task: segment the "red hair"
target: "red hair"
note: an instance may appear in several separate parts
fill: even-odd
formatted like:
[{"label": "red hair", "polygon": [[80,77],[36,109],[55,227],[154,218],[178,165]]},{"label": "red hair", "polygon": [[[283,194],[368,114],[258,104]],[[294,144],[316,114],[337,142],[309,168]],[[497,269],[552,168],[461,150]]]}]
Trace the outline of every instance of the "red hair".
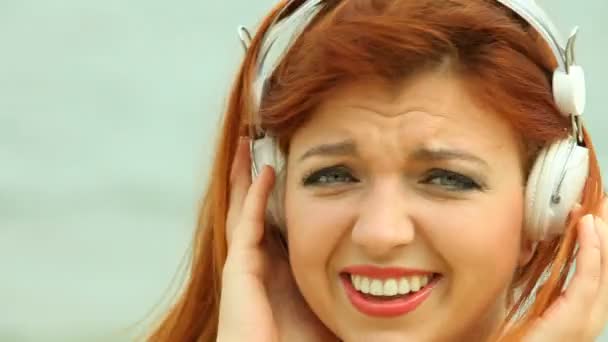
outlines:
[{"label": "red hair", "polygon": [[[271,78],[259,111],[251,106],[252,85],[261,38],[284,5],[280,4],[266,17],[252,42],[233,87],[218,143],[209,186],[200,208],[189,280],[180,298],[150,338],[151,341],[216,341],[222,270],[226,258],[225,223],[228,208],[229,176],[239,136],[246,135],[252,113],[260,115],[264,128],[277,136],[284,151],[288,151],[290,137],[309,116],[324,96],[340,84],[364,77],[379,77],[388,81],[399,81],[421,71],[443,66],[446,61],[480,101],[505,116],[531,149],[531,161],[535,156],[535,146],[543,146],[568,135],[570,122],[559,113],[553,100],[551,78],[556,63],[549,49],[530,26],[511,11],[492,0],[330,0],[311,26],[296,41]],[[521,285],[522,295],[513,298],[502,339],[517,342],[529,328],[532,321],[543,313],[559,296],[573,262],[577,236],[575,225],[580,216],[570,218],[564,235],[553,240],[539,243],[534,257],[521,273],[513,287]],[[587,133],[584,138],[590,151],[590,172],[584,189],[581,214],[596,213],[603,193],[598,161]],[[536,293],[535,289],[543,280],[545,285]]]}]

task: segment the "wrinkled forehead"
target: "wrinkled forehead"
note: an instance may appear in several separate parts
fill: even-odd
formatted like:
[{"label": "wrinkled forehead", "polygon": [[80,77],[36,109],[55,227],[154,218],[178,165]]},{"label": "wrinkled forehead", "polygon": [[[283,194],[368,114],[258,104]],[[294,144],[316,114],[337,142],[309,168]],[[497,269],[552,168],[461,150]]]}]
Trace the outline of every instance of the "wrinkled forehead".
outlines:
[{"label": "wrinkled forehead", "polygon": [[453,147],[478,155],[482,158],[491,159],[499,157],[496,153],[511,153],[524,157],[526,149],[519,134],[503,116],[475,99],[475,95],[464,85],[464,81],[453,75],[439,72],[429,72],[398,84],[377,80],[359,80],[337,87],[326,96],[312,113],[306,123],[297,129],[291,140],[289,154],[300,155],[314,146],[330,142],[351,141],[361,153],[365,152],[368,156],[378,153],[398,153],[423,148],[432,150]]}]

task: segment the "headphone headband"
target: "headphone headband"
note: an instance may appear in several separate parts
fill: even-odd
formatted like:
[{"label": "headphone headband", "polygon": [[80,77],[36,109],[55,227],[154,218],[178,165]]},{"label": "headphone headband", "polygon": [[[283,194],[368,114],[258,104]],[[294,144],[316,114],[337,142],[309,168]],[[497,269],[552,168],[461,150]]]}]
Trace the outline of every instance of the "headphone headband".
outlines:
[{"label": "headphone headband", "polygon": [[497,0],[497,1],[517,14],[533,27],[543,38],[547,43],[551,49],[559,68],[563,71],[567,71],[568,63],[566,56],[566,51],[567,43],[562,37],[560,32],[550,19],[544,10],[536,4],[535,0]]},{"label": "headphone headband", "polygon": [[[565,43],[559,31],[546,14],[533,0],[495,0],[500,4],[511,10],[527,22],[537,31],[550,48],[557,64],[557,68],[554,72],[553,85],[553,94],[557,105],[564,116],[573,116],[572,125],[572,132],[578,143],[582,145],[582,124],[580,117],[584,111],[586,95],[583,69],[575,64],[574,51],[574,45],[578,29],[574,28]],[[253,87],[253,101],[255,108],[259,108],[267,86],[267,82],[293,44],[307,27],[316,17],[332,0],[286,0],[261,40],[261,47],[257,56],[256,71]],[[257,112],[252,119],[252,138],[264,136],[259,116]],[[241,26],[238,31],[243,45],[247,48],[250,41],[250,37],[247,30]]]}]

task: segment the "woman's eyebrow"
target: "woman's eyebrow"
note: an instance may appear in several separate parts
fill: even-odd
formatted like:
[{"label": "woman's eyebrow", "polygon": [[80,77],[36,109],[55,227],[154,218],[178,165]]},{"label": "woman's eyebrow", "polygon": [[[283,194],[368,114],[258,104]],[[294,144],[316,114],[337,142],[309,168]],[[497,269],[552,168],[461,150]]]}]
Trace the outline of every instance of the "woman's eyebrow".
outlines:
[{"label": "woman's eyebrow", "polygon": [[454,149],[446,148],[427,148],[423,147],[418,149],[414,151],[410,154],[410,158],[415,160],[424,161],[434,161],[457,160],[462,160],[472,162],[478,164],[486,169],[490,169],[488,162],[481,158],[473,154],[463,150]]},{"label": "woman's eyebrow", "polygon": [[[489,164],[483,159],[473,154],[463,150],[446,148],[431,148],[423,147],[413,151],[410,155],[410,159],[421,161],[434,161],[457,160],[462,160],[475,163],[485,168],[489,168]],[[340,142],[320,144],[309,149],[300,156],[299,160],[300,162],[308,158],[315,156],[356,156],[358,153],[356,144],[351,138]]]},{"label": "woman's eyebrow", "polygon": [[309,149],[299,157],[300,162],[308,158],[315,156],[345,156],[347,155],[354,156],[358,154],[357,149],[355,142],[351,139],[341,141],[334,143],[327,143],[315,146]]}]

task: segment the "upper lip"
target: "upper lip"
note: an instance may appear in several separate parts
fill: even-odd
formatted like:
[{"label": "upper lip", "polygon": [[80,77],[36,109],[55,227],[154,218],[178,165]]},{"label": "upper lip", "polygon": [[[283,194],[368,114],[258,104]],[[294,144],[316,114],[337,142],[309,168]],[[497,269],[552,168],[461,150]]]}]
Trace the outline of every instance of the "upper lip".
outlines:
[{"label": "upper lip", "polygon": [[398,267],[382,267],[371,265],[352,265],[342,269],[341,273],[345,273],[364,276],[372,278],[382,279],[391,278],[396,278],[405,276],[424,275],[430,276],[436,273],[428,270],[408,268]]}]

